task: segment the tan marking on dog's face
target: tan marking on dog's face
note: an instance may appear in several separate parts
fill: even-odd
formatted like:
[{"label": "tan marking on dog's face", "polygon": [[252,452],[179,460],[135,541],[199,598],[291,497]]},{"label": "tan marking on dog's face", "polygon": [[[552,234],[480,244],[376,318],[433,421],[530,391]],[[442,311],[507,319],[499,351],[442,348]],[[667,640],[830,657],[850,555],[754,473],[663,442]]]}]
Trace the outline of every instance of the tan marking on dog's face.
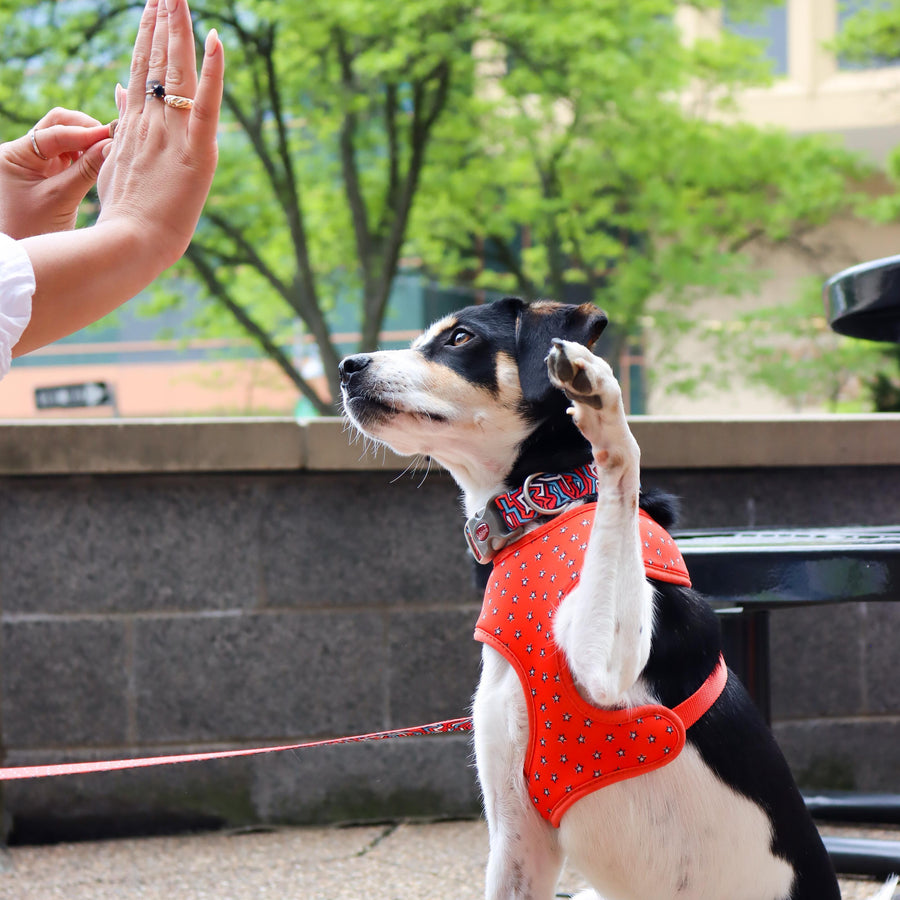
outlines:
[{"label": "tan marking on dog's face", "polygon": [[552,314],[564,305],[557,301],[549,300],[539,300],[530,304],[528,308],[530,312],[541,315],[544,314]]},{"label": "tan marking on dog's face", "polygon": [[[528,308],[529,314],[541,315],[544,316],[551,315],[563,305],[556,301],[548,300],[539,300],[531,303]],[[523,322],[522,318],[519,318],[516,323],[515,332],[518,341]]]},{"label": "tan marking on dog's face", "polygon": [[433,324],[421,335],[412,342],[411,348],[415,350],[424,346],[444,331],[448,331],[455,327],[458,323],[458,319],[453,315],[449,315],[439,320]]},{"label": "tan marking on dog's face", "polygon": [[531,429],[521,413],[522,397],[516,361],[506,352],[496,352],[494,356],[495,390],[473,382],[454,369],[428,358],[425,353],[431,342],[457,327],[457,321],[452,315],[435,324],[407,350],[382,351],[371,354],[365,373],[364,391],[357,388],[357,396],[344,396],[345,410],[356,426],[367,435],[386,444],[401,455],[428,455],[449,470],[467,492],[478,493],[480,479],[491,485],[510,468],[515,459],[519,445]]}]

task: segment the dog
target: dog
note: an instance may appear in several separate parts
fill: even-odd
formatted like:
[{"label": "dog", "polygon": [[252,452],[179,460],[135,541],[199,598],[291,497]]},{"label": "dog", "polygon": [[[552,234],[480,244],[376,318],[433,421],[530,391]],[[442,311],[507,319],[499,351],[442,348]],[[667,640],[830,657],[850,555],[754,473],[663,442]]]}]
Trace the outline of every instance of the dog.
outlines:
[{"label": "dog", "polygon": [[[781,752],[747,692],[721,661],[719,626],[713,610],[689,585],[689,577],[668,534],[675,508],[670,497],[640,490],[640,450],[627,424],[620,388],[609,365],[591,351],[608,319],[596,306],[507,298],[445,316],[406,349],[352,355],[339,364],[343,409],[356,430],[404,455],[426,455],[447,469],[461,488],[471,550],[487,575],[487,594],[476,634],[484,643],[481,674],[473,705],[475,758],[490,838],[486,883],[487,900],[550,900],[566,857],[591,886],[577,900],[837,900],[841,894],[832,864]],[[523,643],[523,663],[508,649]],[[540,673],[549,657],[558,668]]]}]

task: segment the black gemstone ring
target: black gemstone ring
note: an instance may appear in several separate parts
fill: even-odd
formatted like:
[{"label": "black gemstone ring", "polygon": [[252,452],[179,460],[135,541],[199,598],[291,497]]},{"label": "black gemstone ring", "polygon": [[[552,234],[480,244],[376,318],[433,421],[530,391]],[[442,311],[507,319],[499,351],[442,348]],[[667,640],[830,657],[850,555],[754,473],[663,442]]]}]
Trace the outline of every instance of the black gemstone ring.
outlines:
[{"label": "black gemstone ring", "polygon": [[164,85],[158,81],[147,81],[147,88],[145,92],[145,96],[151,95],[159,99],[165,99],[166,93]]}]

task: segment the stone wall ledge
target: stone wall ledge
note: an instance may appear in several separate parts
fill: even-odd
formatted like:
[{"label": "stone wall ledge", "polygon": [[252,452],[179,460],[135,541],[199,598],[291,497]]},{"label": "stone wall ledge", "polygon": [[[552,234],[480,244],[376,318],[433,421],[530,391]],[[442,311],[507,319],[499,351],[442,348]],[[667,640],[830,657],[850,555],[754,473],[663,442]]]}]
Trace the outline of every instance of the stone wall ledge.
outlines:
[{"label": "stone wall ledge", "polygon": [[[354,434],[345,421],[336,417],[296,420],[288,418],[73,420],[8,420],[0,425],[0,475],[16,476],[248,471],[368,471],[405,469],[410,461],[382,448],[375,448]],[[693,418],[631,417],[630,424],[641,447],[643,469],[675,469],[894,465],[900,462],[900,414],[754,418]]]}]

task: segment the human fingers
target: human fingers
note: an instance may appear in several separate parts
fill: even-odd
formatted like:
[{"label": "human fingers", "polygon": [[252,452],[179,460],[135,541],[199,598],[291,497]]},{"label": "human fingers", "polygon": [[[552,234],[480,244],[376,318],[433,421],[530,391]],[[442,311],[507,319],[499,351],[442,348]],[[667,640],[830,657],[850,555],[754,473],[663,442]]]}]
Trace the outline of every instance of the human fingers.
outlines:
[{"label": "human fingers", "polygon": [[199,147],[214,146],[223,92],[224,70],[224,50],[216,30],[212,29],[206,38],[202,65],[189,126],[190,143]]},{"label": "human fingers", "polygon": [[28,140],[33,152],[37,152],[34,145],[30,144],[32,135],[39,152],[50,160],[69,154],[72,160],[99,142],[110,137],[109,126],[96,123],[88,126],[82,125],[51,125],[47,127],[35,127],[31,135],[22,140]]},{"label": "human fingers", "polygon": [[166,0],[168,15],[168,64],[165,73],[165,86],[167,93],[194,99],[197,88],[197,75],[193,25],[187,0]]},{"label": "human fingers", "polygon": [[35,129],[47,128],[52,125],[68,125],[88,127],[100,125],[100,121],[78,110],[71,110],[61,107],[57,107],[52,109],[39,120],[35,126]]},{"label": "human fingers", "polygon": [[140,22],[133,51],[128,88],[127,88],[125,105],[128,111],[139,115],[144,105],[145,96],[153,37],[156,25],[158,0],[147,0]]},{"label": "human fingers", "polygon": [[55,176],[53,180],[53,195],[56,208],[61,211],[71,210],[70,221],[59,221],[60,228],[69,228],[74,226],[78,207],[88,191],[96,182],[108,148],[112,142],[107,135],[106,139],[98,142],[79,155],[73,164]]},{"label": "human fingers", "polygon": [[149,90],[152,86],[158,84],[166,86],[168,60],[169,16],[166,0],[158,0],[156,22],[153,34],[147,78],[147,85],[145,90]]}]

